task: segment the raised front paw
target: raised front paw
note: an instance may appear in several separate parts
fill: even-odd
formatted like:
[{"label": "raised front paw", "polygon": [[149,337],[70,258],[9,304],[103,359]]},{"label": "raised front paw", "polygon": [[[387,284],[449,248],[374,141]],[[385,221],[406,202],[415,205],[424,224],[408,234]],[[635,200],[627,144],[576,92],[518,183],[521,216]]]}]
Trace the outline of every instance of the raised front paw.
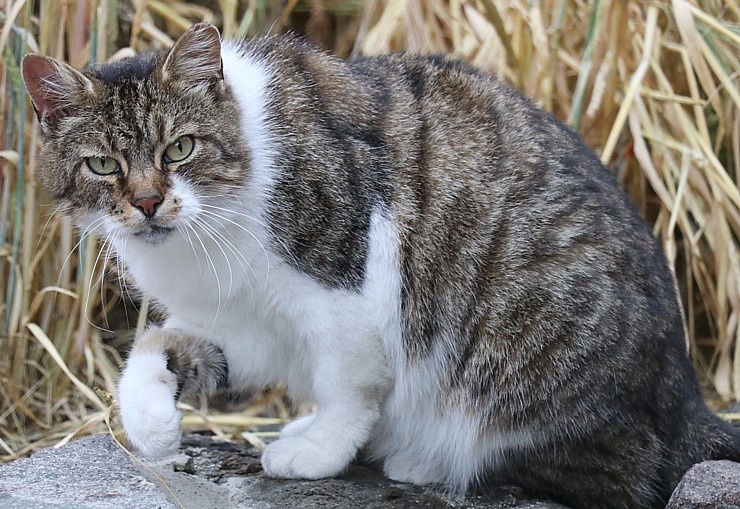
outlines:
[{"label": "raised front paw", "polygon": [[119,383],[119,396],[122,424],[131,444],[143,457],[154,459],[173,454],[179,446],[181,435],[181,413],[176,407],[177,380],[175,375],[166,369],[166,360],[162,354],[147,353],[134,356],[130,359]]},{"label": "raised front paw", "polygon": [[302,436],[292,436],[290,437],[282,438],[268,445],[262,456],[262,462],[265,473],[270,476],[280,478],[309,479],[318,479],[336,476],[344,471],[352,458],[348,458],[340,452],[332,449],[331,443],[317,443]]}]

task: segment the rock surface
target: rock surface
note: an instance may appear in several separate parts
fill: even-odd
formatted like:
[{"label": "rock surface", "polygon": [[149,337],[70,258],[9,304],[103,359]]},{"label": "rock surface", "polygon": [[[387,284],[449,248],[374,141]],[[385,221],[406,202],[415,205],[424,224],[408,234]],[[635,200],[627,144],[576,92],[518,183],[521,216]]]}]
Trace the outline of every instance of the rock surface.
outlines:
[{"label": "rock surface", "polygon": [[51,448],[39,451],[29,458],[18,460],[0,468],[0,507],[24,509],[72,509],[93,508],[106,509],[148,507],[174,508],[160,487],[128,458],[108,435],[96,435],[70,444],[58,449]]},{"label": "rock surface", "polygon": [[[309,509],[333,509],[359,507],[366,509],[445,509],[453,507],[464,509],[507,509],[511,508],[568,509],[561,505],[528,497],[517,487],[502,487],[462,500],[452,500],[430,490],[391,481],[371,469],[354,466],[341,478],[316,481],[271,480],[262,474],[258,451],[241,444],[220,443],[198,435],[186,436],[178,455],[166,461],[145,464],[131,458],[107,435],[96,435],[69,444],[61,448],[41,450],[31,457],[0,467],[0,507],[4,509],[232,509]],[[706,462],[694,467],[680,484],[669,505],[670,509],[721,507],[726,508],[740,507],[740,464],[728,462]]]},{"label": "rock surface", "polygon": [[731,509],[735,508],[740,509],[740,463],[728,461],[708,461],[693,466],[684,476],[682,480],[676,488],[668,504],[666,509],[708,509],[713,508]]},{"label": "rock surface", "polygon": [[4,509],[238,509],[335,509],[353,507],[368,509],[445,509],[451,507],[474,509],[505,509],[513,508],[564,509],[560,504],[528,498],[516,487],[504,487],[481,496],[453,502],[432,491],[391,481],[371,469],[354,466],[342,478],[317,481],[295,481],[270,479],[263,475],[257,451],[241,444],[218,443],[196,435],[186,437],[178,454],[167,461],[141,464],[131,458],[107,435],[96,435],[69,444],[61,448],[41,450],[31,457],[0,467],[0,507]]}]

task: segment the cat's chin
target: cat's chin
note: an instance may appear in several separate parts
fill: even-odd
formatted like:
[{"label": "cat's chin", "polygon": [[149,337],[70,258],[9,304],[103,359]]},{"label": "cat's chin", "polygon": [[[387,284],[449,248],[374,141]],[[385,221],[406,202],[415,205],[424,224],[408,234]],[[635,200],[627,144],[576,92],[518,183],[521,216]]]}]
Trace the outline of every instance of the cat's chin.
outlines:
[{"label": "cat's chin", "polygon": [[133,233],[133,237],[138,239],[148,244],[154,245],[161,244],[167,240],[175,230],[175,228],[169,227],[163,227],[152,225]]}]

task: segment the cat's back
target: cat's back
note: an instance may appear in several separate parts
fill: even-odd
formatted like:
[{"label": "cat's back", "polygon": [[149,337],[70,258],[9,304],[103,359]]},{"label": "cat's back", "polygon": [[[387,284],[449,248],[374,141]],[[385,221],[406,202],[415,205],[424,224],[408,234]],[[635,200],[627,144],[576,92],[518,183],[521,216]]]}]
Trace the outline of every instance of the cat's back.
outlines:
[{"label": "cat's back", "polygon": [[[225,47],[225,54],[237,54],[242,61],[256,62],[265,76],[265,110],[281,146],[275,160],[281,168],[273,191],[273,202],[281,204],[267,211],[273,220],[287,230],[289,224],[302,224],[302,238],[321,239],[321,245],[347,245],[346,235],[357,241],[341,260],[316,270],[314,276],[346,286],[357,286],[362,277],[370,212],[377,206],[393,210],[407,264],[447,257],[435,267],[410,267],[412,274],[428,274],[443,281],[454,280],[454,270],[481,275],[486,267],[497,267],[496,279],[506,274],[515,279],[523,275],[512,270],[538,265],[551,276],[560,262],[600,265],[599,273],[609,270],[612,277],[639,279],[650,275],[652,286],[667,295],[673,292],[672,282],[656,242],[615,179],[581,138],[501,80],[460,61],[440,56],[424,56],[400,53],[344,61],[293,35],[253,39]],[[305,267],[317,267],[337,254],[318,254]],[[302,211],[322,210],[324,215],[303,216]],[[453,258],[463,252],[468,262]],[[477,259],[475,272],[467,265]],[[349,229],[342,234],[335,226]],[[293,252],[302,251],[297,242]]]},{"label": "cat's back", "polygon": [[[426,226],[430,235],[451,230],[464,231],[466,226],[489,242],[504,246],[509,242],[516,244],[520,256],[531,243],[530,257],[544,259],[558,251],[564,254],[586,236],[592,248],[603,248],[605,258],[615,256],[615,246],[628,244],[633,253],[644,253],[663,266],[662,256],[649,230],[614,177],[578,135],[498,78],[457,60],[439,56],[422,56],[403,53],[348,61],[353,74],[376,90],[385,90],[378,111],[374,112],[392,154],[391,190],[398,213],[415,223],[413,230]],[[460,251],[460,237],[453,236],[448,246],[436,244],[436,250]],[[670,284],[669,274],[661,269],[664,282]]]},{"label": "cat's back", "polygon": [[613,177],[579,136],[499,78],[458,60],[442,56],[427,56],[400,53],[349,60],[347,64],[353,76],[373,91],[380,105],[374,113],[382,124],[388,144],[400,148],[403,161],[398,164],[400,172],[417,173],[413,179],[437,181],[453,190],[461,184],[477,194],[486,194],[487,190],[477,186],[496,186],[496,191],[515,194],[529,206],[534,204],[528,197],[544,207],[543,199],[552,204],[577,197],[596,199],[593,205],[610,208],[609,215],[643,227],[627,197]]}]

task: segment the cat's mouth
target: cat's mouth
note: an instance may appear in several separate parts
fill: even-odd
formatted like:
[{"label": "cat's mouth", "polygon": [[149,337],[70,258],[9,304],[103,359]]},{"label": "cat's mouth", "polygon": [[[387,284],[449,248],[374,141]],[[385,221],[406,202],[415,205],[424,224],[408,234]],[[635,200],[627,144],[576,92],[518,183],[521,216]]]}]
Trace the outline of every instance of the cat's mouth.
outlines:
[{"label": "cat's mouth", "polygon": [[164,241],[176,229],[172,227],[165,227],[154,225],[147,225],[141,229],[134,232],[133,236],[141,239],[150,244],[158,244]]}]

